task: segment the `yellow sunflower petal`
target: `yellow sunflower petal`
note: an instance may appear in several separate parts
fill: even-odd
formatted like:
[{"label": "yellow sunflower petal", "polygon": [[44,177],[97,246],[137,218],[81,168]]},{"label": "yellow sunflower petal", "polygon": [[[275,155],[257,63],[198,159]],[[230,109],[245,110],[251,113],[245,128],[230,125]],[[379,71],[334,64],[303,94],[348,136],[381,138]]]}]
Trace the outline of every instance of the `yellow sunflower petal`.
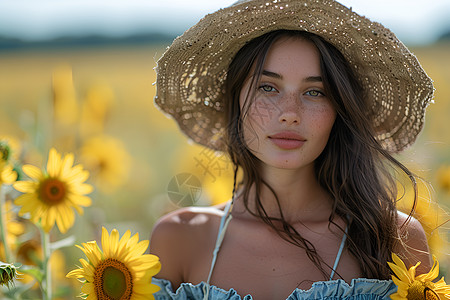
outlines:
[{"label": "yellow sunflower petal", "polygon": [[[159,257],[155,255],[151,254],[144,254],[140,256],[139,257],[139,264],[147,265],[151,265],[155,264],[159,262]],[[135,261],[132,259],[130,259],[130,261]]]},{"label": "yellow sunflower petal", "polygon": [[128,257],[135,257],[141,255],[147,250],[149,243],[148,239],[140,242],[138,244],[131,248],[129,248],[130,250],[127,256]]},{"label": "yellow sunflower petal", "polygon": [[[54,223],[48,222],[48,219],[43,219],[42,222],[42,226],[43,230],[47,233],[49,233],[53,227]],[[37,223],[37,221],[35,220],[32,222]]]},{"label": "yellow sunflower petal", "polygon": [[11,165],[7,165],[0,173],[0,183],[3,182],[3,184],[11,184],[16,181],[17,177],[17,174],[14,170],[13,172],[13,168]]},{"label": "yellow sunflower petal", "polygon": [[66,233],[68,229],[72,227],[74,223],[75,217],[75,215],[73,211],[68,207],[64,205],[59,205],[55,207],[57,212],[56,217],[56,222],[59,229],[62,234]]},{"label": "yellow sunflower petal", "polygon": [[125,259],[128,250],[127,246],[127,242],[131,235],[131,234],[130,230],[127,230],[124,235],[120,238],[117,248],[117,252],[116,254],[118,259]]},{"label": "yellow sunflower petal", "polygon": [[45,232],[49,233],[55,223],[56,217],[56,215],[53,209],[49,208],[44,208],[41,213],[41,215],[39,219],[38,220],[37,216],[32,216],[32,220],[35,224],[36,223],[40,220],[43,228]]},{"label": "yellow sunflower petal", "polygon": [[71,153],[69,153],[65,155],[61,162],[61,176],[65,178],[67,178],[68,175],[70,175],[71,171],[74,161],[74,155]]},{"label": "yellow sunflower petal", "polygon": [[71,173],[67,176],[67,180],[74,184],[79,183],[86,181],[89,177],[89,173],[87,170],[83,170],[82,165],[78,165],[76,166],[75,166]]},{"label": "yellow sunflower petal", "polygon": [[150,286],[150,291],[152,294],[157,292],[161,289],[160,288],[158,285],[152,284]]},{"label": "yellow sunflower petal", "polygon": [[417,262],[416,265],[413,266],[408,269],[408,271],[410,278],[414,279],[415,277],[416,279],[416,269],[421,263],[422,262]]},{"label": "yellow sunflower petal", "polygon": [[97,300],[97,298],[95,294],[96,293],[91,293],[93,294],[88,295],[86,299],[87,300]]},{"label": "yellow sunflower petal", "polygon": [[84,270],[80,268],[78,269],[76,269],[69,272],[66,276],[68,278],[84,278],[85,274]]},{"label": "yellow sunflower petal", "polygon": [[407,268],[403,261],[399,258],[397,254],[393,253],[392,254],[392,259],[395,264],[401,268],[405,270],[407,270]]},{"label": "yellow sunflower petal", "polygon": [[95,288],[93,284],[91,283],[86,283],[81,287],[81,291],[86,294],[91,295],[91,294],[95,294]]},{"label": "yellow sunflower petal", "polygon": [[128,229],[120,239],[119,243],[119,247],[126,247],[127,243],[131,236],[131,231],[129,230]]},{"label": "yellow sunflower petal", "polygon": [[98,247],[96,241],[92,241],[87,243],[82,243],[83,247],[81,247],[77,245],[75,246],[77,247],[83,251],[86,256],[93,267],[96,267],[101,260],[102,260],[101,253],[98,249]]},{"label": "yellow sunflower petal", "polygon": [[402,281],[396,277],[394,276],[392,276],[392,279],[394,283],[398,286],[398,291],[403,290],[407,291],[407,290],[409,286],[409,284]]},{"label": "yellow sunflower petal", "polygon": [[101,240],[103,252],[105,256],[106,257],[110,257],[109,239],[109,234],[105,227],[102,227],[102,236]]},{"label": "yellow sunflower petal", "polygon": [[397,293],[390,295],[390,298],[393,300],[407,300],[407,298],[399,295],[400,294]]},{"label": "yellow sunflower petal", "polygon": [[13,186],[17,191],[24,193],[32,193],[36,192],[37,187],[37,183],[33,181],[18,181],[14,183]]},{"label": "yellow sunflower petal", "polygon": [[130,299],[131,300],[153,300],[155,299],[153,295],[142,295],[134,293]]},{"label": "yellow sunflower petal", "polygon": [[412,281],[412,280],[409,275],[408,271],[401,267],[396,265],[396,264],[388,262],[388,264],[394,273],[400,280],[404,282],[411,283]]},{"label": "yellow sunflower petal", "polygon": [[[134,284],[133,289],[133,290],[137,295],[142,296],[150,296],[154,293],[160,290],[160,287],[154,284],[151,284],[151,278],[152,277],[147,274],[144,276]],[[147,299],[149,298],[144,298]]]},{"label": "yellow sunflower petal", "polygon": [[47,173],[48,173],[50,177],[55,177],[59,175],[60,171],[60,165],[61,157],[59,153],[57,152],[55,148],[51,148],[49,154],[49,158],[47,164]]},{"label": "yellow sunflower petal", "polygon": [[94,280],[95,269],[87,262],[84,260],[80,259],[81,264],[82,262],[83,269],[82,267],[83,273],[83,277],[89,282],[93,282]]},{"label": "yellow sunflower petal", "polygon": [[450,285],[447,285],[444,279],[444,277],[442,277],[439,281],[435,283],[436,290],[437,289],[439,289],[448,292],[446,293],[450,293]]},{"label": "yellow sunflower petal", "polygon": [[422,274],[416,277],[416,279],[423,282],[430,281],[434,280],[439,274],[439,263],[437,260],[435,255],[433,255],[433,265],[431,269],[428,273]]},{"label": "yellow sunflower petal", "polygon": [[31,194],[25,194],[21,195],[14,200],[14,204],[18,206],[22,206],[24,212],[29,212],[28,208],[30,205],[34,205],[34,204],[39,201],[37,200],[35,195]]},{"label": "yellow sunflower petal", "polygon": [[66,225],[69,229],[70,228],[74,225],[75,219],[75,214],[72,208],[66,205],[62,205],[60,211],[61,211],[61,215],[65,210],[66,221]]},{"label": "yellow sunflower petal", "polygon": [[74,205],[88,207],[92,205],[92,201],[90,197],[78,195],[74,195],[69,198],[70,200]]},{"label": "yellow sunflower petal", "polygon": [[88,184],[78,184],[76,187],[77,190],[80,195],[84,195],[92,193],[94,189],[92,185]]},{"label": "yellow sunflower petal", "polygon": [[46,216],[47,217],[42,217],[43,221],[44,222],[48,223],[49,226],[53,226],[55,224],[57,215],[57,208],[54,206],[50,206],[48,209]]},{"label": "yellow sunflower petal", "polygon": [[116,257],[117,255],[117,250],[119,243],[119,231],[118,233],[117,229],[113,229],[111,232],[109,239],[110,255],[112,257]]},{"label": "yellow sunflower petal", "polygon": [[434,289],[438,294],[442,295],[446,295],[450,296],[450,285],[447,285],[445,281],[443,276],[438,282],[434,283]]},{"label": "yellow sunflower petal", "polygon": [[44,175],[42,171],[38,168],[32,165],[24,165],[22,168],[23,172],[31,178],[37,180],[37,181],[41,181],[44,177]]},{"label": "yellow sunflower petal", "polygon": [[134,247],[138,242],[139,240],[139,234],[137,233],[131,237],[127,243],[127,247],[130,248]]},{"label": "yellow sunflower petal", "polygon": [[[36,210],[31,212],[31,221],[35,223],[36,223],[40,220],[42,215],[45,213],[46,209],[40,206],[36,206]],[[20,211],[19,214],[20,216]]]},{"label": "yellow sunflower petal", "polygon": [[93,255],[92,251],[90,251],[87,249],[83,248],[78,245],[74,245],[83,251],[87,258],[90,264],[95,268],[96,265],[98,264],[99,260],[98,260],[96,255]]},{"label": "yellow sunflower petal", "polygon": [[154,296],[149,293],[143,294],[143,295],[135,293],[130,299],[131,300],[153,300],[155,299]]},{"label": "yellow sunflower petal", "polygon": [[161,269],[161,264],[158,257],[154,255],[148,255],[150,256],[148,261],[147,262],[143,262],[142,265],[146,266],[147,271],[148,271],[150,276],[153,276],[157,274]]}]

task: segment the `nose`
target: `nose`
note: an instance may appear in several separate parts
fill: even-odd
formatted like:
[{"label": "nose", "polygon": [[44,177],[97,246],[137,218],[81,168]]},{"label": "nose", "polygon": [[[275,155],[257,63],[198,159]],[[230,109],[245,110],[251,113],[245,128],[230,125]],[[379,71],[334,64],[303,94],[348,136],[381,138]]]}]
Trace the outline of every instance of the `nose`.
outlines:
[{"label": "nose", "polygon": [[286,123],[287,125],[298,124],[299,122],[299,117],[297,113],[290,111],[286,111],[281,113],[279,121],[282,123]]},{"label": "nose", "polygon": [[280,109],[279,121],[280,123],[284,123],[288,125],[297,124],[300,122],[300,115],[299,113],[300,109],[299,105],[300,107],[299,101],[297,101],[295,96],[294,95],[290,95],[281,101],[279,109]]}]

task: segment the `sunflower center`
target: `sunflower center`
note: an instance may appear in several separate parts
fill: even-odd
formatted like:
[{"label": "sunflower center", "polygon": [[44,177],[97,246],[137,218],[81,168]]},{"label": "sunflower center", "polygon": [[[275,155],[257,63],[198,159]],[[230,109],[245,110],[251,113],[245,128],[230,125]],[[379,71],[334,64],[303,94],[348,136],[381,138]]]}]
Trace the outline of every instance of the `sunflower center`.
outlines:
[{"label": "sunflower center", "polygon": [[96,295],[99,300],[126,300],[131,299],[133,288],[133,282],[131,273],[124,263],[115,259],[109,258],[100,263],[96,268],[94,278],[94,283]]},{"label": "sunflower center", "polygon": [[420,299],[427,300],[438,300],[440,299],[436,292],[433,291],[432,286],[426,283],[423,283],[419,281],[414,281],[408,289],[407,299],[410,300],[422,300]]},{"label": "sunflower center", "polygon": [[54,205],[58,204],[64,200],[67,191],[66,186],[64,183],[57,179],[51,178],[50,178],[46,180],[41,184],[40,192],[40,196],[43,201],[44,202],[49,205]]}]

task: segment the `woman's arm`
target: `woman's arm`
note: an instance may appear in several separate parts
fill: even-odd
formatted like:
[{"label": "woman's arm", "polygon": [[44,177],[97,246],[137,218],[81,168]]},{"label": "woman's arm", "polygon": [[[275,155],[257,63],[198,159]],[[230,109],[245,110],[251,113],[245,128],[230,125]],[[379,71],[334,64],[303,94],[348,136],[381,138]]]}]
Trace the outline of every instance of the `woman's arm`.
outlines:
[{"label": "woman's arm", "polygon": [[155,277],[169,280],[172,284],[173,289],[176,290],[183,281],[183,272],[184,264],[186,261],[185,254],[188,243],[187,239],[189,235],[187,232],[186,224],[182,222],[180,217],[183,213],[183,211],[177,211],[164,216],[154,225],[150,241],[150,252],[160,258],[161,266],[162,266],[160,272]]},{"label": "woman's arm", "polygon": [[415,265],[419,261],[421,262],[420,266],[416,269],[416,274],[428,273],[432,265],[431,255],[430,254],[426,234],[422,226],[418,220],[412,217],[408,221],[405,225],[403,225],[407,219],[408,215],[398,211],[398,227],[402,240],[395,249],[396,254],[404,261],[407,268]]},{"label": "woman's arm", "polygon": [[172,284],[172,288],[175,290],[184,282],[197,283],[207,278],[211,260],[210,257],[213,251],[218,228],[223,210],[219,207],[198,207],[194,208],[182,208],[162,217],[154,226],[150,242],[150,252],[158,256],[160,259],[162,267],[160,273],[155,277],[169,280]]}]

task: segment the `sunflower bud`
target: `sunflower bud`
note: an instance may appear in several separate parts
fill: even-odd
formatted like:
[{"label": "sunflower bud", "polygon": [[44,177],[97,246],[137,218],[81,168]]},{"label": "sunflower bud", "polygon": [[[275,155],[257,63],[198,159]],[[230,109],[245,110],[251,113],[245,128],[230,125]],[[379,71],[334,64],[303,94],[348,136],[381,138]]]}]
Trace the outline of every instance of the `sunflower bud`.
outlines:
[{"label": "sunflower bud", "polygon": [[14,284],[14,281],[17,277],[17,267],[13,264],[8,264],[0,261],[0,285],[5,285],[9,287],[10,285]]}]

